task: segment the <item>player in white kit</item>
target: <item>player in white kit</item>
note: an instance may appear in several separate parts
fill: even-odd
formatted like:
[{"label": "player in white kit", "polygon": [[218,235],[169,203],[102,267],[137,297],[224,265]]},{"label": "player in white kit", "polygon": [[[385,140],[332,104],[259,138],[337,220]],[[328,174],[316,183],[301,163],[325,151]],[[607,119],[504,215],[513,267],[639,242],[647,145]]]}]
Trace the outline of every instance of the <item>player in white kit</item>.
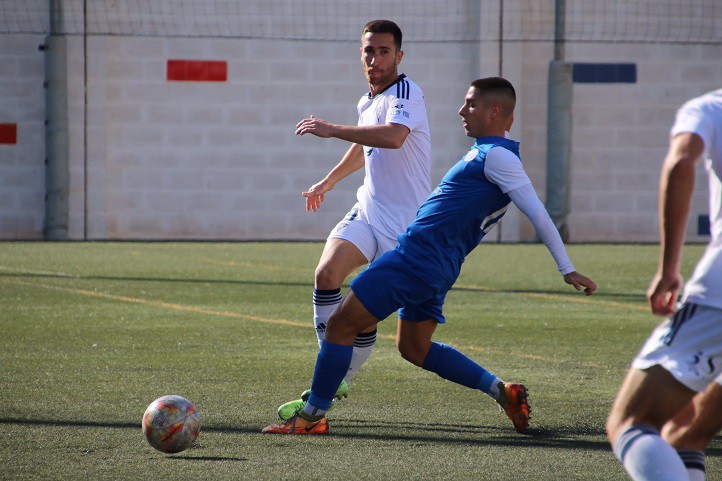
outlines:
[{"label": "player in white kit", "polygon": [[[663,166],[660,184],[660,206],[661,246],[659,268],[647,293],[653,314],[669,316],[651,335],[634,361],[608,419],[607,430],[616,455],[634,480],[684,480],[699,481],[705,479],[704,449],[722,428],[722,286],[722,88],[691,100],[679,109],[671,134],[670,146]],[[680,304],[674,309],[683,282],[680,272],[680,264],[695,178],[695,164],[703,159],[709,176],[709,213],[712,239],[684,289]]]},{"label": "player in white kit", "polygon": [[[370,91],[361,98],[357,106],[359,118],[357,126],[334,125],[312,116],[301,121],[296,127],[296,135],[312,134],[323,138],[334,137],[353,143],[342,159],[322,180],[305,192],[307,211],[319,209],[326,193],[339,181],[365,166],[365,179],[357,193],[358,202],[330,233],[316,271],[313,298],[315,327],[320,345],[324,338],[327,320],[342,302],[341,284],[354,269],[371,262],[396,246],[396,238],[413,220],[419,207],[430,193],[430,163],[431,147],[425,100],[421,89],[404,74],[398,75],[398,66],[403,56],[401,29],[389,20],[375,20],[367,24],[362,31],[361,59]],[[376,325],[356,337],[351,366],[337,393],[338,400],[347,396],[349,382],[372,353],[376,339]],[[304,406],[307,393],[301,399],[284,404],[278,408],[279,418],[287,419]]]}]

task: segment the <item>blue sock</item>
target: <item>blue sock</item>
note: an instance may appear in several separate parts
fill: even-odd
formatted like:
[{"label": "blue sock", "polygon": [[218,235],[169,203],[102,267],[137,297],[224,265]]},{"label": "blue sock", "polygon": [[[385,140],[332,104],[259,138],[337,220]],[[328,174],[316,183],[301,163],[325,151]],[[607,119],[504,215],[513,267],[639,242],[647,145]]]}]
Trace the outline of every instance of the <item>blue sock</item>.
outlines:
[{"label": "blue sock", "polygon": [[451,346],[435,342],[432,342],[430,350],[424,361],[423,369],[433,372],[443,378],[473,389],[478,389],[488,394],[492,395],[495,380],[500,381],[495,375],[487,371],[481,366]]},{"label": "blue sock", "polygon": [[328,342],[324,340],[322,344],[317,358],[311,392],[307,405],[308,410],[304,409],[308,414],[317,415],[322,415],[328,410],[331,404],[337,390],[349,368],[353,352],[353,345],[347,346]]}]

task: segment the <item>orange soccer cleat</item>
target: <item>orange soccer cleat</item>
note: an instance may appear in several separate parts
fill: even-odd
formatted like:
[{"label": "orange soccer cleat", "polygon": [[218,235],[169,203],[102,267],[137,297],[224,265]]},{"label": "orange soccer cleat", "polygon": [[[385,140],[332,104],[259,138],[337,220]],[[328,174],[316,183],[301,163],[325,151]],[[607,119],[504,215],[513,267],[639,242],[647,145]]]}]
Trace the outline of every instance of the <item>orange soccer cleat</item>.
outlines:
[{"label": "orange soccer cleat", "polygon": [[498,402],[512,422],[517,433],[524,433],[528,426],[531,409],[528,403],[527,389],[523,384],[515,383],[504,383],[502,394],[497,402]]},{"label": "orange soccer cleat", "polygon": [[329,434],[329,426],[326,417],[311,421],[301,417],[299,409],[295,414],[285,421],[265,427],[261,432],[265,434],[287,434],[310,435]]}]

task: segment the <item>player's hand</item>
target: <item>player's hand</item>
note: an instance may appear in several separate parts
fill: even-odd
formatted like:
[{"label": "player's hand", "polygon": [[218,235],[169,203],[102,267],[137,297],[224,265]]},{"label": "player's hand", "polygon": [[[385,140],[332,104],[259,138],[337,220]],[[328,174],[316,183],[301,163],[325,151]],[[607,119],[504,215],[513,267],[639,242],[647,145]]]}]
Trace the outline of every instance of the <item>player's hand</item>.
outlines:
[{"label": "player's hand", "polygon": [[666,276],[658,272],[653,279],[647,292],[647,296],[653,315],[668,316],[675,312],[675,306],[679,292],[683,284],[683,277],[678,273]]},{"label": "player's hand", "polygon": [[564,275],[564,281],[568,284],[572,285],[578,291],[583,290],[586,296],[592,295],[596,290],[597,286],[592,280],[585,276],[575,271]]},{"label": "player's hand", "polygon": [[301,193],[306,199],[306,210],[307,212],[311,210],[315,213],[321,206],[321,204],[324,200],[324,194],[333,189],[333,185],[324,180],[312,186],[306,191]]},{"label": "player's hand", "polygon": [[305,118],[296,125],[295,135],[303,135],[309,133],[324,138],[332,137],[333,131],[333,126],[324,120],[316,118],[312,115],[308,118]]}]

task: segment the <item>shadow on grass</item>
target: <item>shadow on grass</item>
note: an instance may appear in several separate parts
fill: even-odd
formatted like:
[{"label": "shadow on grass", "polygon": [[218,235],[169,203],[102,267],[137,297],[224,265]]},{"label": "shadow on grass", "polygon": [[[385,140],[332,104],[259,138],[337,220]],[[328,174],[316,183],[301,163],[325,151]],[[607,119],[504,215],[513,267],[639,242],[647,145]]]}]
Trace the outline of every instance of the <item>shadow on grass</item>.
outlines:
[{"label": "shadow on grass", "polygon": [[[514,434],[510,428],[460,424],[420,423],[365,420],[333,420],[332,438],[374,440],[382,442],[399,441],[421,444],[434,444],[484,446],[504,446],[533,447],[555,449],[569,449],[612,452],[603,429],[595,426],[531,428],[523,435]],[[128,429],[140,430],[140,423],[115,423],[80,421],[4,418],[0,418],[0,424],[11,424],[35,426],[53,426]],[[261,424],[256,426],[203,426],[202,431],[207,432],[260,435]],[[184,455],[171,458],[195,461],[245,461],[245,458],[229,458],[225,457]],[[706,450],[707,456],[722,456],[722,447],[711,447]]]},{"label": "shadow on grass", "polygon": [[[209,284],[221,284],[259,286],[291,286],[309,288],[313,287],[312,271],[309,271],[309,282],[271,281],[242,280],[220,279],[192,279],[170,278],[136,277],[85,275],[41,273],[16,273],[0,272],[0,277],[13,278],[60,279],[69,279],[99,281],[126,282],[188,283]],[[555,295],[567,297],[578,297],[579,293],[565,289],[547,289],[543,290],[523,289],[499,289],[479,287],[468,287],[454,286],[451,291],[464,292],[475,292],[495,294],[540,294]],[[617,298],[646,304],[645,294],[641,294],[618,292],[604,292],[600,294],[596,294],[595,298]],[[344,283],[342,288],[348,288],[350,284]]]},{"label": "shadow on grass", "polygon": [[[10,424],[34,426],[45,426],[102,428],[121,429],[134,429],[141,430],[141,422],[102,422],[75,420],[28,419],[16,418],[0,418],[0,425],[5,424]],[[202,425],[201,432],[208,432],[250,433],[260,433],[260,427],[218,427]]]},{"label": "shadow on grass", "polygon": [[[510,428],[473,425],[455,425],[436,423],[416,423],[362,420],[334,420],[333,428],[349,428],[348,430],[334,429],[331,436],[345,438],[358,438],[382,441],[402,441],[429,444],[455,444],[481,446],[533,447],[555,449],[567,449],[612,452],[604,428],[593,426],[538,428],[530,428],[524,435],[514,434]],[[722,447],[710,447],[705,451],[708,456],[722,456]],[[393,433],[379,432],[387,429],[393,430]],[[598,440],[588,438],[600,438]]]},{"label": "shadow on grass", "polygon": [[216,456],[199,456],[177,455],[166,456],[169,459],[181,460],[196,461],[246,461],[249,459],[245,458],[224,457]]}]

